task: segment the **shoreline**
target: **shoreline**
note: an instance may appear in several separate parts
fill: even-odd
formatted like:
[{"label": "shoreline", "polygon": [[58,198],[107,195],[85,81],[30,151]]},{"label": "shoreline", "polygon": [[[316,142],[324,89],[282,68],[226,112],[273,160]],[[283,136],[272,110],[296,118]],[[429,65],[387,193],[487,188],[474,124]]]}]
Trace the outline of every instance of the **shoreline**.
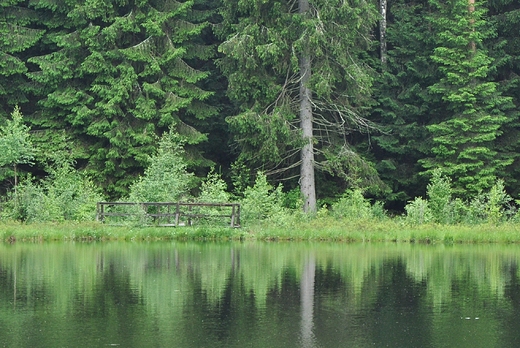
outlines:
[{"label": "shoreline", "polygon": [[26,224],[15,222],[0,222],[0,241],[9,243],[22,242],[81,241],[135,241],[188,240],[201,241],[206,240],[225,241],[236,240],[283,241],[365,242],[425,243],[438,244],[467,243],[475,244],[482,243],[520,243],[520,223],[465,225],[442,225],[428,224],[412,226],[391,219],[382,221],[350,221],[323,219],[315,219],[309,221],[281,224],[257,223],[238,228],[204,226],[158,227],[114,226],[95,222],[73,223],[69,222],[55,223]]}]

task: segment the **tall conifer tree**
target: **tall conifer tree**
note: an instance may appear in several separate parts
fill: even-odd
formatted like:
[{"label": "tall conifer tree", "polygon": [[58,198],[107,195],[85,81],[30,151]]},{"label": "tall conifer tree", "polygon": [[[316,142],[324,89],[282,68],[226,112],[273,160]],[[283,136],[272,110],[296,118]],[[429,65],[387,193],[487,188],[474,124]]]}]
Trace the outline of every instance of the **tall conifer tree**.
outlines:
[{"label": "tall conifer tree", "polygon": [[[309,212],[315,211],[316,204],[312,197],[312,178],[305,184],[305,179],[310,177],[307,170],[314,172],[314,166],[349,180],[364,170],[371,172],[369,168],[354,151],[347,140],[348,132],[367,125],[361,110],[369,94],[371,79],[368,68],[363,66],[359,58],[369,44],[369,33],[377,19],[375,6],[363,0],[348,2],[330,0],[290,2],[276,0],[239,2],[232,0],[224,0],[222,9],[223,21],[220,33],[224,40],[219,49],[224,55],[219,64],[229,81],[229,95],[240,107],[241,113],[228,119],[240,147],[242,159],[288,177],[295,174],[293,169],[300,168],[299,178],[305,203],[304,209]],[[310,130],[306,120],[311,122]],[[300,156],[302,148],[306,151]]]},{"label": "tall conifer tree", "polygon": [[26,91],[30,88],[24,75],[27,71],[26,62],[26,52],[38,42],[44,33],[44,31],[36,27],[37,17],[37,13],[26,6],[26,2],[21,0],[0,0],[0,116],[6,116],[15,105],[27,102],[28,100]]},{"label": "tall conifer tree", "polygon": [[430,135],[425,127],[440,113],[437,98],[428,93],[428,87],[439,79],[438,71],[432,61],[431,55],[435,46],[431,25],[425,19],[431,14],[428,0],[411,1],[401,0],[388,1],[387,11],[388,16],[386,41],[388,48],[385,62],[381,64],[379,77],[375,85],[375,97],[378,103],[371,111],[371,119],[379,125],[381,132],[373,135],[373,153],[379,174],[392,190],[386,197],[390,208],[401,209],[404,203],[425,190],[426,182],[419,174],[423,169],[418,161],[425,157],[431,147]]},{"label": "tall conifer tree", "polygon": [[[511,97],[514,105],[520,105],[520,35],[520,2],[513,0],[488,0],[486,5],[489,9],[489,20],[496,29],[496,36],[488,38],[485,42],[490,49],[489,54],[494,60],[491,71],[491,75],[498,84],[497,88],[503,95]],[[519,181],[520,173],[520,144],[518,140],[520,136],[520,111],[518,107],[507,110],[506,114],[508,121],[503,128],[503,133],[497,140],[497,146],[503,156],[514,161],[512,165],[503,170],[499,174],[505,181],[509,192],[516,196],[520,193]]]},{"label": "tall conifer tree", "polygon": [[[180,2],[174,0],[118,1],[97,0],[76,2],[38,0],[33,3],[45,19],[48,30],[46,53],[29,60],[42,70],[30,74],[31,78],[42,86],[41,112],[35,122],[40,128],[53,132],[57,129],[67,129],[83,153],[87,166],[112,195],[120,195],[147,164],[147,158],[156,150],[158,136],[171,127],[185,138],[188,147],[205,140],[206,136],[198,131],[194,125],[216,114],[216,109],[204,103],[212,93],[199,88],[199,83],[208,76],[207,72],[196,69],[199,62],[210,58],[215,50],[200,39],[201,32],[208,26],[206,11],[197,11],[192,1]],[[202,165],[204,160],[196,151],[190,153],[191,165]]]},{"label": "tall conifer tree", "polygon": [[444,114],[441,121],[427,127],[433,136],[434,144],[431,157],[422,161],[426,169],[440,168],[453,179],[454,188],[459,195],[470,195],[491,187],[495,183],[497,173],[511,163],[511,159],[504,159],[497,150],[495,142],[503,130],[503,125],[507,120],[503,111],[510,106],[511,99],[502,96],[497,88],[497,83],[491,80],[489,76],[491,65],[493,61],[482,44],[484,39],[492,35],[491,29],[484,16],[486,10],[480,1],[456,0],[445,1],[429,0],[438,12],[430,18],[435,31],[436,47],[432,56],[433,61],[437,63],[442,74],[441,79],[430,87],[431,93],[440,95],[445,107]]}]

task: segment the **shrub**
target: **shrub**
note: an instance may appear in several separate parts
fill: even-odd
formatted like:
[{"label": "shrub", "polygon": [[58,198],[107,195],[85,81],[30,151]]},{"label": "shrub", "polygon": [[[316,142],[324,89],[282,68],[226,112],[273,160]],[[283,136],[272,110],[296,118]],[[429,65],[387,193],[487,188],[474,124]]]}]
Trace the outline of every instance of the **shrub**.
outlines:
[{"label": "shrub", "polygon": [[467,205],[466,213],[462,220],[463,223],[470,224],[477,224],[482,223],[486,221],[487,214],[486,209],[487,211],[486,194],[481,193],[471,199]]},{"label": "shrub", "polygon": [[27,221],[29,216],[44,216],[47,214],[51,213],[52,207],[46,211],[43,208],[41,212],[35,211],[35,207],[38,211],[39,204],[43,204],[45,195],[42,188],[34,183],[33,178],[29,176],[29,177],[23,180],[18,186],[16,191],[14,190],[8,193],[7,200],[3,205],[2,214],[2,219],[10,219],[14,220]]},{"label": "shrub", "polygon": [[10,199],[4,208],[3,217],[30,222],[65,221],[94,221],[96,212],[96,203],[104,199],[90,179],[72,167],[72,163],[64,161],[58,164],[56,168],[52,168],[49,176],[39,184],[35,183],[31,178],[24,180],[18,187],[16,191],[11,193]]},{"label": "shrub", "polygon": [[95,216],[97,202],[103,200],[102,196],[89,178],[73,168],[71,162],[65,162],[60,165],[51,175],[48,179],[44,181],[44,186],[49,204],[57,207],[62,212],[64,220],[85,221],[94,220]]},{"label": "shrub", "polygon": [[347,190],[343,195],[337,202],[332,205],[332,212],[333,216],[337,218],[358,219],[368,219],[373,217],[372,212],[373,214],[372,208],[370,203],[363,195],[362,191],[359,189],[352,190]]},{"label": "shrub", "polygon": [[145,170],[144,175],[137,180],[130,188],[130,193],[129,200],[137,202],[173,202],[184,199],[188,196],[188,192],[193,185],[193,174],[187,172],[187,165],[185,159],[183,158],[184,152],[182,147],[183,143],[176,135],[170,132],[166,134],[161,138],[157,155],[150,158],[150,166]]},{"label": "shrub", "polygon": [[251,186],[252,181],[251,176],[251,171],[241,160],[237,160],[237,161],[231,164],[231,177],[233,189],[233,193],[236,197],[243,198],[244,193],[247,188]]},{"label": "shrub", "polygon": [[414,225],[418,225],[427,223],[432,220],[432,215],[429,206],[428,201],[420,197],[416,197],[413,201],[409,202],[405,207],[406,212],[406,216],[405,221],[410,224]]},{"label": "shrub", "polygon": [[300,188],[298,187],[297,187],[285,193],[284,194],[283,204],[286,208],[294,210],[301,210],[301,209],[303,205],[303,200]]},{"label": "shrub", "polygon": [[201,202],[219,203],[228,202],[230,199],[230,195],[227,191],[227,183],[223,180],[219,174],[215,173],[213,168],[208,174],[206,178],[201,185],[201,192],[197,200]]},{"label": "shrub", "polygon": [[[225,203],[230,201],[230,195],[227,191],[227,184],[212,168],[201,185],[201,192],[197,199],[197,201],[204,203]],[[193,212],[196,213],[208,215],[215,215],[230,214],[230,207],[220,207],[216,206],[214,207],[195,207]],[[200,222],[216,225],[221,224],[224,220],[220,217],[207,217],[197,220]]]},{"label": "shrub", "polygon": [[468,211],[468,206],[466,202],[459,198],[455,198],[455,199],[451,201],[448,209],[446,209],[446,223],[451,224],[455,224],[463,222],[464,219],[466,219]]},{"label": "shrub", "polygon": [[502,221],[504,216],[505,206],[511,202],[512,198],[506,193],[503,180],[498,180],[492,187],[487,195],[487,200],[485,209],[487,217],[488,222],[493,224],[497,224]]},{"label": "shrub", "polygon": [[376,219],[377,220],[384,220],[388,218],[387,212],[384,208],[384,203],[380,201],[376,201],[371,207],[371,212],[372,218]]},{"label": "shrub", "polygon": [[265,174],[259,172],[257,176],[253,187],[248,187],[244,192],[244,197],[241,202],[241,220],[244,222],[251,222],[269,219],[278,219],[287,213],[283,206],[283,196],[282,187],[280,184],[275,190],[267,181]]},{"label": "shrub", "polygon": [[427,187],[428,204],[433,222],[440,223],[449,223],[453,221],[454,217],[453,213],[452,197],[451,180],[447,177],[443,176],[440,169],[433,170],[433,175]]}]

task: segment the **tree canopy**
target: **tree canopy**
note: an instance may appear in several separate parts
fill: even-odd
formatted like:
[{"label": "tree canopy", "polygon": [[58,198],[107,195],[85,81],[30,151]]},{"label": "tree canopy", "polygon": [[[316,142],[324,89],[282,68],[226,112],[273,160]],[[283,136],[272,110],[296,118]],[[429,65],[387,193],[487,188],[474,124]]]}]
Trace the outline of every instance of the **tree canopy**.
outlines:
[{"label": "tree canopy", "polygon": [[[150,168],[150,157],[159,161],[163,134],[174,136],[182,146],[176,153],[186,166],[183,170],[199,178],[215,167],[233,192],[254,183],[256,171],[263,171],[272,185],[283,181],[286,191],[301,188],[306,208],[311,206],[311,191],[304,188],[315,185],[316,199],[308,211],[339,198],[347,189],[358,189],[386,201],[388,208],[399,210],[413,197],[426,194],[428,180],[439,169],[451,180],[454,197],[463,198],[490,189],[501,178],[507,191],[518,195],[519,154],[520,56],[520,4],[514,0],[395,0],[382,2],[369,0],[248,0],[139,0],[102,1],[98,0],[0,0],[0,125],[2,129],[2,166],[14,170],[22,163],[35,163],[21,168],[40,180],[51,174],[49,163],[56,154],[69,157],[76,170],[85,172],[108,198],[123,198],[156,169]],[[25,146],[8,143],[8,134],[16,128],[25,136]]]}]

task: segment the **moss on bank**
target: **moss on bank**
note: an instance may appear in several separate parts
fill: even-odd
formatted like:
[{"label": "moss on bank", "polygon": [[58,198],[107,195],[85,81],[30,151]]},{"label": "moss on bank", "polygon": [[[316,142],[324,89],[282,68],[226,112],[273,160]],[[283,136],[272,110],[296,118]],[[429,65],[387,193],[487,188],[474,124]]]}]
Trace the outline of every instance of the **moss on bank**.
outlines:
[{"label": "moss on bank", "polygon": [[100,223],[56,223],[26,224],[14,222],[0,222],[0,240],[4,242],[45,241],[115,241],[178,240],[247,240],[284,241],[330,241],[353,242],[400,242],[423,243],[520,243],[520,224],[516,223],[469,225],[449,225],[427,224],[412,226],[404,224],[400,221],[390,219],[382,221],[363,220],[355,221],[324,219],[318,219],[307,221],[295,222],[288,224],[272,224],[265,222],[234,229],[227,227],[195,226],[187,227],[137,227],[104,225]]}]

